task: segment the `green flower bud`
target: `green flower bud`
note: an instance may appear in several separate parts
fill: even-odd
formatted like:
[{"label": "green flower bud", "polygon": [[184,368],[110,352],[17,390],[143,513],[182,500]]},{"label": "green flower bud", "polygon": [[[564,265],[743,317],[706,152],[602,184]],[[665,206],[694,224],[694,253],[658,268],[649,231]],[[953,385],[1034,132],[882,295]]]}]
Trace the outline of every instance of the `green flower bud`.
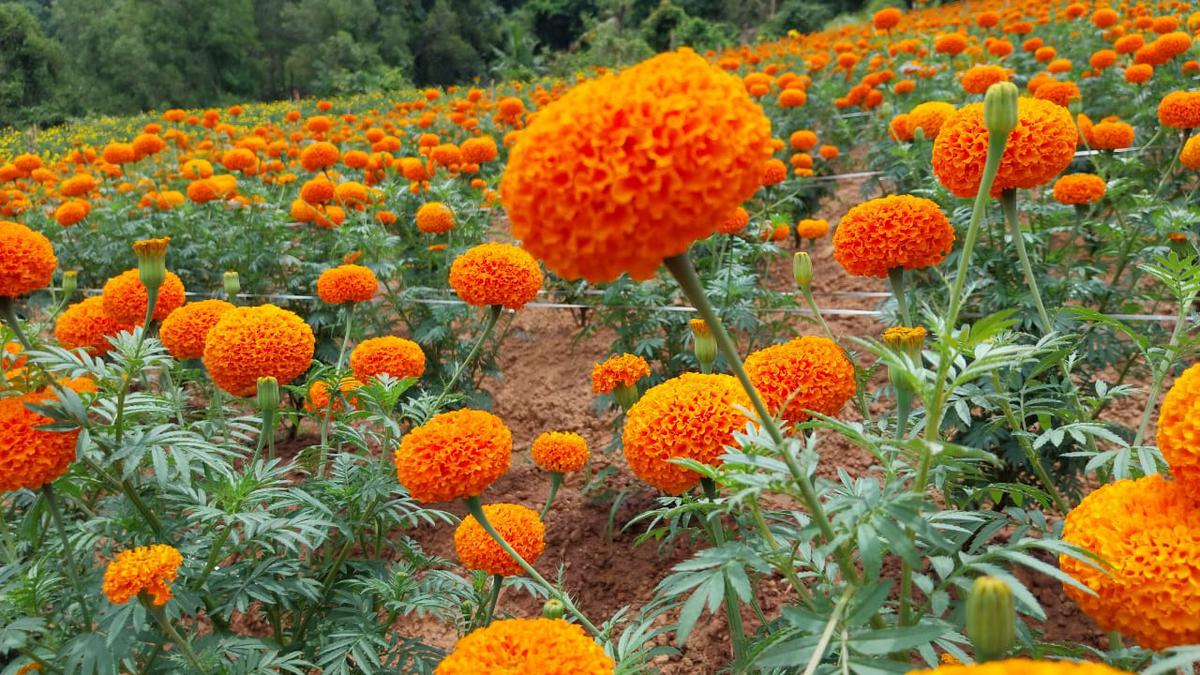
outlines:
[{"label": "green flower bud", "polygon": [[263,414],[272,413],[279,408],[280,400],[280,394],[278,380],[274,377],[268,376],[258,378],[257,383],[256,402],[258,410]]},{"label": "green flower bud", "polygon": [[1006,140],[1017,125],[1019,117],[1018,110],[1018,103],[1019,93],[1017,88],[1012,82],[999,82],[990,86],[985,95],[984,106],[984,117],[985,125],[990,134],[998,136]]},{"label": "green flower bud", "polygon": [[135,241],[133,249],[138,259],[139,278],[147,290],[152,294],[159,289],[165,280],[166,270],[165,258],[170,237]]},{"label": "green flower bud", "polygon": [[705,374],[710,372],[717,355],[717,343],[704,319],[691,319],[689,323],[694,337],[694,352],[702,370]]},{"label": "green flower bud", "polygon": [[227,298],[232,299],[241,293],[240,278],[238,272],[232,270],[224,272],[223,279],[223,286]]},{"label": "green flower bud", "polygon": [[995,577],[983,576],[975,579],[966,607],[966,632],[975,648],[977,658],[982,661],[1002,658],[1013,646],[1015,634],[1015,608],[1012,590],[1004,580]]},{"label": "green flower bud", "polygon": [[76,270],[70,270],[65,272],[64,272],[61,286],[64,296],[69,299],[74,295],[78,287],[77,274]]},{"label": "green flower bud", "polygon": [[637,402],[640,397],[636,384],[631,386],[621,384],[617,384],[613,390],[613,394],[617,401],[626,412]]},{"label": "green flower bud", "polygon": [[794,278],[798,286],[803,289],[808,289],[812,281],[814,274],[813,265],[810,257],[807,252],[797,252],[793,258],[793,272]]},{"label": "green flower bud", "polygon": [[565,606],[560,600],[551,598],[545,602],[543,608],[543,617],[549,619],[560,619],[564,616],[565,610]]}]

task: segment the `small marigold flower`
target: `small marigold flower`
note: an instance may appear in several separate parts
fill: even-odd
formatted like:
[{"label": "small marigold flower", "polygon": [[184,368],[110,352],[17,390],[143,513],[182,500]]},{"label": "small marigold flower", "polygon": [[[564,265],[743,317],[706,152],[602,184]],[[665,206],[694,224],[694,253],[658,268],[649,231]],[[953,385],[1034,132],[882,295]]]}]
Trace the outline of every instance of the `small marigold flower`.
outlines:
[{"label": "small marigold flower", "polygon": [[957,33],[950,33],[937,36],[934,41],[934,48],[936,52],[946,54],[953,56],[961,53],[967,48],[967,41],[964,35]]},{"label": "small marigold flower", "polygon": [[91,211],[91,203],[85,199],[71,199],[58,206],[55,210],[53,216],[56,222],[63,227],[69,227],[76,224],[81,221],[89,215]]},{"label": "small marigold flower", "polygon": [[633,387],[642,379],[650,375],[650,366],[642,357],[626,353],[619,355],[613,356],[602,362],[595,365],[592,372],[593,392],[600,394],[611,394],[618,386]]},{"label": "small marigold flower", "polygon": [[334,413],[345,411],[342,399],[346,400],[352,408],[357,408],[358,403],[356,398],[351,393],[363,386],[362,382],[352,377],[345,377],[340,381],[338,389],[340,395],[335,397],[330,408],[330,395],[329,388],[325,381],[319,380],[313,382],[308,389],[308,396],[304,406],[306,411],[324,416],[327,411]]},{"label": "small marigold flower", "polygon": [[[509,576],[519,576],[524,573],[519,563],[505,552],[472,515],[467,515],[456,528],[454,534],[454,547],[459,558],[466,569],[483,571],[490,575]],[[524,506],[513,504],[491,504],[482,507],[488,521],[508,544],[531,566],[544,551],[544,525],[538,513]]]},{"label": "small marigold flower", "polygon": [[1132,147],[1135,139],[1135,129],[1127,123],[1119,121],[1107,122],[1103,121],[1093,125],[1087,138],[1089,146],[1094,149],[1120,149]]},{"label": "small marigold flower", "polygon": [[440,202],[430,202],[421,206],[416,213],[416,225],[420,231],[434,234],[447,232],[455,228],[455,219],[453,211],[447,206]]},{"label": "small marigold flower", "polygon": [[801,238],[808,239],[817,239],[825,236],[829,230],[829,223],[823,219],[801,219],[796,226],[796,231]]},{"label": "small marigold flower", "polygon": [[1157,443],[1174,476],[1181,481],[1200,486],[1200,450],[1195,439],[1200,436],[1200,363],[1185,370],[1174,383],[1164,398],[1160,409],[1157,427]]},{"label": "small marigold flower", "polygon": [[1127,82],[1135,84],[1143,83],[1151,79],[1153,75],[1154,69],[1150,64],[1134,64],[1125,69],[1123,77]]},{"label": "small marigold flower", "polygon": [[586,463],[589,457],[589,452],[586,440],[578,434],[567,432],[545,432],[537,437],[532,444],[531,456],[537,466],[547,471],[561,473],[570,473],[580,470]]},{"label": "small marigold flower", "polygon": [[535,298],[542,286],[543,278],[541,270],[536,261],[528,252],[516,246],[500,243],[484,243],[471,248],[455,259],[450,269],[449,280],[450,285],[464,302],[476,306],[502,305],[509,309],[519,309]]},{"label": "small marigold flower", "polygon": [[733,434],[746,426],[748,420],[742,410],[750,407],[749,398],[737,380],[730,375],[685,373],[651,388],[628,410],[623,437],[624,454],[631,469],[641,480],[669,494],[680,494],[700,482],[700,475],[667,460],[685,458],[711,465],[719,465],[724,446],[734,443]]},{"label": "small marigold flower", "polygon": [[[1123,675],[1128,673],[1100,663],[1060,661],[1037,661],[1019,658],[966,665],[960,664],[955,660],[934,670],[913,671],[910,675]],[[945,657],[943,653],[943,664],[948,662]]]},{"label": "small marigold flower", "polygon": [[828,338],[816,336],[804,336],[754,352],[747,357],[745,367],[755,390],[760,393],[769,411],[794,424],[809,420],[809,410],[829,416],[837,415],[845,404],[856,392],[855,368],[839,346]]},{"label": "small marigold flower", "polygon": [[[145,319],[148,306],[148,295],[137,268],[122,273],[108,280],[104,286],[102,295],[104,311],[115,321],[122,324],[141,324]],[[168,271],[159,290],[152,318],[161,321],[186,301],[184,285],[178,276]]]},{"label": "small marigold flower", "polygon": [[1095,202],[1103,198],[1106,191],[1106,183],[1101,177],[1091,174],[1082,173],[1061,176],[1055,183],[1053,187],[1053,198],[1061,204],[1070,205],[1081,205]]},{"label": "small marigold flower", "polygon": [[907,126],[909,133],[914,133],[917,129],[921,129],[926,139],[934,139],[938,136],[945,121],[955,114],[956,110],[952,104],[939,101],[932,101],[919,104],[908,113]]},{"label": "small marigold flower", "polygon": [[30,410],[26,404],[39,405],[54,397],[48,391],[0,398],[0,493],[24,488],[34,490],[52,482],[65,473],[76,457],[76,444],[80,433],[78,429],[67,431],[48,431],[38,428],[55,422],[50,418]]},{"label": "small marigold flower", "polygon": [[748,212],[740,206],[733,210],[732,214],[719,222],[716,229],[718,233],[731,235],[739,233],[744,230],[750,219]]},{"label": "small marigold flower", "polygon": [[789,143],[794,150],[803,152],[807,152],[815,148],[818,143],[818,138],[814,131],[808,130],[799,130],[792,133],[789,139]]},{"label": "small marigold flower", "polygon": [[1191,129],[1200,127],[1200,91],[1174,91],[1163,97],[1158,107],[1158,116],[1161,124],[1168,127],[1183,129]]},{"label": "small marigold flower", "polygon": [[273,376],[282,384],[287,384],[306,371],[311,364],[315,346],[315,337],[309,325],[294,313],[269,304],[256,307],[237,307],[224,313],[208,333],[203,356],[204,364],[215,384],[234,396],[249,396],[254,395],[259,377]]},{"label": "small marigold flower", "polygon": [[0,220],[0,296],[14,298],[45,287],[51,283],[58,262],[51,243],[45,236],[19,223]]},{"label": "small marigold flower", "polygon": [[134,324],[115,321],[105,311],[102,296],[92,296],[78,303],[72,304],[57,317],[54,332],[56,340],[66,349],[84,349],[94,355],[104,355],[113,348],[108,338],[131,328]]},{"label": "small marigold flower", "polygon": [[503,674],[572,675],[612,675],[615,668],[614,661],[578,626],[561,619],[535,618],[495,621],[486,627],[477,629],[458,641],[451,653],[436,667],[435,675],[477,675],[481,673]]},{"label": "small marigold flower", "polygon": [[874,28],[878,30],[886,31],[898,25],[902,16],[901,10],[894,7],[887,7],[874,13],[872,21]]},{"label": "small marigold flower", "polygon": [[340,159],[340,152],[336,146],[326,141],[319,141],[306,146],[300,153],[301,164],[306,171],[314,172],[323,170],[336,164]]},{"label": "small marigold flower", "polygon": [[[1018,100],[1018,124],[1009,137],[992,190],[994,196],[1007,189],[1031,188],[1046,183],[1071,163],[1078,141],[1078,133],[1067,109],[1048,101],[1022,97]],[[932,164],[938,179],[946,188],[959,197],[974,197],[978,190],[988,149],[988,132],[984,122],[982,102],[964,107],[946,122],[934,145]]]},{"label": "small marigold flower", "polygon": [[764,164],[762,176],[762,186],[769,186],[778,184],[787,179],[787,167],[780,159],[772,158]]},{"label": "small marigold flower", "polygon": [[1103,570],[1069,556],[1060,556],[1060,568],[1096,594],[1087,594],[1066,583],[1063,590],[1104,630],[1121,632],[1134,638],[1141,646],[1155,651],[1200,641],[1200,586],[1195,582],[1200,571],[1200,516],[1193,484],[1183,481],[1170,481],[1157,474],[1134,480],[1121,480],[1101,487],[1084,498],[1065,518],[1062,540],[1095,555],[1112,567]]},{"label": "small marigold flower", "polygon": [[426,358],[421,348],[416,342],[395,336],[385,336],[365,340],[355,347],[350,354],[349,365],[356,379],[366,382],[375,377],[385,374],[397,379],[418,378],[425,374]]},{"label": "small marigold flower", "polygon": [[[723,72],[689,49],[661,54],[616,75],[607,75],[581,84],[538,112],[513,149],[499,190],[517,238],[552,270],[568,279],[611,280],[626,271],[637,280],[652,277],[664,258],[684,253],[691,243],[712,233],[720,222],[761,187],[762,167],[773,152],[770,123],[738,78]],[[704,161],[695,160],[695,150],[704,147]]]},{"label": "small marigold flower", "polygon": [[511,462],[512,438],[510,431],[498,417],[486,411],[464,409],[438,414],[424,424],[411,430],[403,439],[394,456],[398,479],[415,499],[421,502],[443,502],[461,498],[479,496],[492,483],[507,471]]},{"label": "small marigold flower", "polygon": [[162,606],[173,596],[169,584],[177,578],[179,568],[183,561],[182,554],[172,546],[160,544],[123,550],[109,563],[104,576],[103,591],[113,604],[122,604],[144,592],[151,596],[154,606]]},{"label": "small marigold flower", "polygon": [[1079,88],[1074,82],[1066,81],[1050,81],[1038,87],[1033,98],[1049,101],[1063,107],[1068,107],[1071,101],[1080,99],[1081,95]]},{"label": "small marigold flower", "polygon": [[366,302],[373,298],[377,291],[379,284],[372,270],[364,266],[352,264],[345,264],[323,271],[318,278],[316,286],[319,298],[327,304],[335,305],[353,302]]},{"label": "small marigold flower", "polygon": [[894,140],[900,142],[909,142],[913,140],[913,133],[908,124],[908,113],[902,113],[893,117],[889,124],[889,137]]},{"label": "small marigold flower", "polygon": [[1009,81],[1009,69],[993,65],[979,65],[966,70],[959,78],[964,91],[971,94],[984,94],[991,85],[998,82]]},{"label": "small marigold flower", "polygon": [[162,322],[158,336],[167,350],[175,359],[197,359],[202,357],[208,332],[227,311],[234,309],[234,305],[223,300],[211,299],[186,304],[170,314]]},{"label": "small marigold flower", "polygon": [[894,268],[919,269],[940,263],[952,249],[954,241],[954,230],[941,209],[931,200],[905,195],[894,195],[868,201],[853,208],[841,219],[833,238],[835,258],[850,275],[884,277]]},{"label": "small marigold flower", "polygon": [[497,158],[499,153],[495,140],[490,136],[486,136],[472,137],[461,144],[461,151],[463,160],[469,163],[476,164],[482,164],[493,160]]},{"label": "small marigold flower", "polygon": [[1189,169],[1200,170],[1200,135],[1192,135],[1185,143],[1181,151],[1179,158],[1181,164]]}]

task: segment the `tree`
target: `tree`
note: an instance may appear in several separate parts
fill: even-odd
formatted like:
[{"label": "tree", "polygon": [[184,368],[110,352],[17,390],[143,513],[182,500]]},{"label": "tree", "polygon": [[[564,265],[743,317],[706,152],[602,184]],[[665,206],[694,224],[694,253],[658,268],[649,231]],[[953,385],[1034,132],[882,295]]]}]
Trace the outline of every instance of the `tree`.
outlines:
[{"label": "tree", "polygon": [[55,103],[60,93],[58,88],[63,62],[63,54],[59,44],[45,35],[34,16],[24,7],[15,3],[2,3],[0,7],[0,125],[20,125],[52,119],[59,114]]}]

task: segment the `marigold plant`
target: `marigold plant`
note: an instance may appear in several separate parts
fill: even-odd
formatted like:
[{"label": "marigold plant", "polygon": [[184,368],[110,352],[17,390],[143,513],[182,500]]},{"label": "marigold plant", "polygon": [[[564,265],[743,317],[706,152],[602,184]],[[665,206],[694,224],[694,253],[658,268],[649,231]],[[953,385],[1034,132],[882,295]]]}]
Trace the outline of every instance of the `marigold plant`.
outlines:
[{"label": "marigold plant", "polygon": [[50,284],[58,262],[51,243],[44,235],[16,222],[0,220],[0,296],[9,297],[17,297],[45,287]]},{"label": "marigold plant", "polygon": [[1053,187],[1053,198],[1060,203],[1068,205],[1081,205],[1088,204],[1098,201],[1104,197],[1107,187],[1106,183],[1103,178],[1093,174],[1070,174],[1059,177]]},{"label": "marigold plant", "polygon": [[202,358],[208,332],[226,312],[234,309],[234,305],[223,300],[210,299],[183,305],[164,319],[159,329],[159,337],[165,347],[172,356],[178,359],[195,359]]},{"label": "marigold plant", "polygon": [[640,380],[650,375],[650,366],[642,357],[627,353],[613,356],[602,362],[595,365],[592,373],[593,393],[611,394],[617,386],[633,387]]},{"label": "marigold plant", "polygon": [[355,378],[366,383],[372,378],[385,374],[397,379],[403,379],[413,377],[419,378],[425,373],[426,358],[421,346],[410,340],[394,336],[385,336],[364,340],[351,351],[349,364]]},{"label": "marigold plant", "polygon": [[463,409],[437,415],[424,424],[411,430],[403,439],[393,456],[399,482],[420,502],[442,502],[481,495],[486,488],[509,469],[513,445],[511,433],[501,420],[493,414],[479,410]]},{"label": "marigold plant", "polygon": [[531,449],[531,457],[539,467],[547,471],[562,473],[570,473],[582,469],[590,456],[586,440],[578,434],[570,432],[544,432],[534,440]]},{"label": "marigold plant", "polygon": [[829,416],[835,416],[856,391],[855,369],[840,347],[830,339],[820,336],[804,336],[754,352],[745,361],[746,370],[754,387],[762,397],[770,412],[794,424],[809,420],[810,411]]},{"label": "marigold plant", "polygon": [[[102,296],[104,312],[117,323],[140,325],[146,318],[149,300],[147,290],[141,281],[138,269],[132,269],[110,279],[105,283]],[[164,280],[159,290],[153,313],[153,319],[161,321],[186,302],[185,288],[181,279],[172,272],[167,272]]]},{"label": "marigold plant", "polygon": [[[509,576],[518,576],[524,573],[519,563],[505,552],[472,515],[467,515],[456,528],[454,534],[454,546],[459,559],[467,569],[483,571],[490,575]],[[482,507],[487,520],[504,540],[527,562],[532,565],[541,555],[545,547],[544,537],[545,529],[541,519],[536,511],[517,504],[490,504]]]},{"label": "marigold plant", "polygon": [[365,266],[350,264],[344,264],[323,271],[318,278],[316,288],[318,296],[323,302],[333,305],[348,303],[369,301],[374,297],[380,285],[373,271]]},{"label": "marigold plant", "polygon": [[927,199],[905,195],[893,195],[861,203],[848,211],[839,223],[833,238],[835,260],[849,273],[860,276],[886,277],[891,269],[918,269],[941,263],[952,249],[954,242],[954,229],[936,203]]},{"label": "marigold plant", "polygon": [[43,405],[54,398],[49,393],[41,392],[0,398],[0,493],[21,489],[37,489],[58,479],[76,459],[76,445],[80,433],[78,429],[70,431],[49,431],[38,428],[53,423],[52,419],[30,409],[28,405]]}]

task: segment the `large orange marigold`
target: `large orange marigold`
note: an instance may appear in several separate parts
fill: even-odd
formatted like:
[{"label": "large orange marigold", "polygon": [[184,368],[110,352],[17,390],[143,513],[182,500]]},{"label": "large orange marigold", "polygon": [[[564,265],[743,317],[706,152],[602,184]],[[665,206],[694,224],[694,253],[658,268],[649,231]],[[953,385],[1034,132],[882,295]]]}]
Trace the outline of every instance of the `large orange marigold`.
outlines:
[{"label": "large orange marigold", "polygon": [[[104,311],[115,321],[125,324],[140,324],[145,320],[148,306],[147,288],[141,283],[138,269],[131,269],[109,279],[104,286],[102,295]],[[154,309],[153,318],[161,321],[186,302],[185,288],[179,277],[171,272],[166,272],[165,278],[160,288]]]},{"label": "large orange marigold", "polygon": [[512,151],[499,191],[518,238],[553,271],[567,278],[606,282],[626,271],[639,280],[652,276],[664,258],[684,253],[693,241],[710,235],[718,224],[760,187],[763,166],[773,153],[769,121],[748,95],[741,80],[718,69],[690,50],[683,49],[654,57],[617,75],[608,74],[578,86],[538,112]]},{"label": "large orange marigold", "polygon": [[471,248],[455,259],[450,269],[449,283],[461,299],[468,304],[476,306],[501,305],[509,309],[519,309],[535,298],[542,286],[543,276],[536,260],[526,251],[514,245],[499,243],[484,243]]},{"label": "large orange marigold", "polygon": [[841,219],[833,238],[835,260],[851,275],[885,277],[892,268],[915,269],[936,265],[941,262],[952,249],[955,237],[953,228],[937,204],[927,199],[905,195],[893,195],[868,201],[853,208]]},{"label": "large orange marigold", "polygon": [[1060,556],[1060,568],[1097,594],[1091,595],[1065,584],[1063,589],[1104,631],[1118,631],[1134,638],[1143,647],[1154,650],[1200,642],[1200,509],[1193,485],[1155,475],[1135,480],[1123,480],[1103,486],[1089,495],[1066,516],[1062,539],[1096,555],[1112,567],[1103,571],[1069,556]]},{"label": "large orange marigold", "polygon": [[[1046,183],[1070,164],[1078,141],[1078,133],[1067,109],[1048,101],[1022,97],[1018,101],[1018,124],[1009,137],[992,190],[994,196],[1007,189],[1030,188]],[[973,197],[977,193],[988,149],[988,132],[984,124],[982,102],[963,107],[946,123],[934,144],[932,163],[937,177],[944,186],[959,197]]]},{"label": "large orange marigold", "polygon": [[421,206],[416,213],[415,220],[418,229],[423,232],[433,234],[442,233],[452,230],[455,225],[455,217],[453,211],[447,206],[440,202],[430,202]]},{"label": "large orange marigold", "polygon": [[323,302],[333,305],[354,302],[366,302],[373,298],[378,289],[379,284],[372,270],[364,266],[352,264],[345,264],[323,271],[318,278],[316,286],[318,295]]},{"label": "large orange marigold", "polygon": [[436,668],[435,675],[476,675],[483,673],[494,675],[612,675],[615,668],[614,661],[579,626],[560,619],[535,618],[501,620],[476,630],[459,640],[452,651]]},{"label": "large orange marigold", "polygon": [[589,452],[586,440],[578,434],[569,432],[545,432],[537,437],[532,444],[531,456],[537,466],[549,472],[568,473],[580,470],[586,463],[589,457]]},{"label": "large orange marigold", "polygon": [[966,665],[961,664],[945,665],[933,670],[914,671],[909,675],[1121,675],[1127,672],[1116,669],[1102,663],[1059,661],[1038,661],[1021,658]]},{"label": "large orange marigold", "polygon": [[906,120],[907,130],[913,134],[917,129],[921,129],[926,139],[934,139],[938,137],[943,126],[947,120],[955,114],[956,110],[952,104],[940,101],[930,101],[915,106],[908,114]]},{"label": "large orange marigold", "polygon": [[172,546],[160,544],[121,551],[109,564],[104,575],[103,590],[108,599],[115,604],[122,604],[144,592],[151,596],[154,605],[162,606],[173,596],[169,584],[177,578],[179,568],[183,561],[182,554]]},{"label": "large orange marigold", "polygon": [[38,489],[61,476],[75,459],[79,430],[65,431],[47,431],[38,428],[53,423],[52,419],[28,409],[27,404],[38,405],[52,398],[51,394],[42,392],[0,398],[0,493],[24,488]]},{"label": "large orange marigold", "polygon": [[164,346],[171,355],[177,359],[197,359],[202,357],[208,332],[227,311],[234,309],[234,305],[223,300],[211,299],[183,305],[164,319],[160,327],[159,336]]},{"label": "large orange marigold", "polygon": [[1158,108],[1158,116],[1161,124],[1168,127],[1183,129],[1191,129],[1200,127],[1200,91],[1174,91],[1163,97]]},{"label": "large orange marigold", "polygon": [[293,312],[269,304],[255,307],[237,307],[224,313],[208,333],[203,356],[204,364],[215,384],[234,396],[249,396],[255,393],[258,379],[269,376],[274,377],[282,384],[289,383],[307,370],[311,364],[315,346],[315,337],[309,325]]},{"label": "large orange marigold", "polygon": [[855,369],[840,347],[830,339],[818,336],[805,336],[759,350],[746,358],[745,367],[755,390],[759,392],[770,412],[794,424],[807,421],[810,410],[830,417],[836,415],[856,391]]},{"label": "large orange marigold", "polygon": [[416,342],[395,336],[385,336],[365,340],[355,347],[350,356],[349,364],[355,378],[363,382],[380,375],[385,374],[397,379],[418,378],[424,374],[426,363],[425,354]]},{"label": "large orange marigold", "polygon": [[58,263],[51,243],[45,236],[19,223],[0,220],[0,296],[13,298],[43,288],[51,282]]},{"label": "large orange marigold", "polygon": [[102,355],[111,350],[112,345],[107,338],[131,328],[133,324],[114,321],[104,310],[103,296],[92,296],[78,303],[71,305],[57,317],[54,331],[55,337],[65,349],[84,349],[95,355]]},{"label": "large orange marigold", "polygon": [[746,426],[748,420],[740,408],[749,408],[750,402],[744,390],[735,378],[728,375],[686,373],[651,388],[628,410],[623,437],[624,454],[633,472],[642,480],[669,494],[679,494],[699,483],[700,475],[667,460],[685,458],[712,465],[719,465],[724,446],[733,444],[733,434]]},{"label": "large orange marigold", "polygon": [[[508,555],[484,529],[472,515],[468,515],[457,527],[454,534],[455,551],[466,569],[483,571],[490,575],[519,576],[524,573],[517,561]],[[486,518],[500,535],[524,560],[532,565],[544,550],[544,525],[538,513],[524,506],[513,504],[495,504],[482,506]]]},{"label": "large orange marigold", "polygon": [[510,431],[498,417],[486,411],[463,409],[436,415],[425,424],[411,430],[403,439],[394,456],[398,479],[415,499],[422,502],[441,502],[480,495],[492,483],[507,471],[511,462],[512,438]]}]

